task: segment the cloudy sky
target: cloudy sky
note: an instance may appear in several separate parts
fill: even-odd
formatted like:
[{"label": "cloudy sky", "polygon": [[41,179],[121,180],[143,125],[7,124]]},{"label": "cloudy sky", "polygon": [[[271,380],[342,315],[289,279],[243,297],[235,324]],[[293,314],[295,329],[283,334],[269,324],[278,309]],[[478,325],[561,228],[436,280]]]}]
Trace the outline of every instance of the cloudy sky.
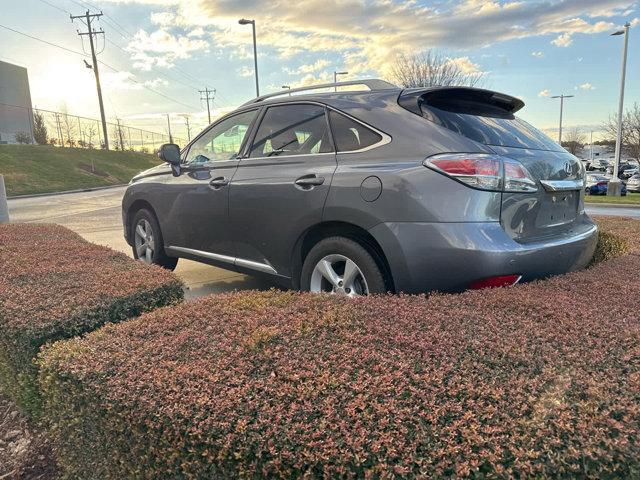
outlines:
[{"label": "cloudy sky", "polygon": [[[106,13],[95,25],[104,29],[106,42],[98,39],[107,117],[122,117],[126,123],[162,126],[161,114],[193,114],[191,122],[201,127],[207,114],[197,89],[216,88],[215,115],[247,101],[254,93],[251,27],[238,25],[237,19],[244,17],[257,20],[260,81],[262,92],[276,91],[284,84],[293,86],[331,80],[334,70],[349,71],[347,78],[387,77],[396,54],[436,49],[469,71],[485,72],[485,87],[522,97],[527,105],[521,116],[550,133],[557,123],[558,103],[548,97],[562,93],[576,95],[566,105],[566,124],[595,128],[617,108],[622,38],[608,36],[625,22],[640,23],[640,8],[631,0],[434,0],[301,0],[297,1],[217,0],[3,0],[0,21],[0,59],[28,67],[34,106],[57,110],[64,105],[70,113],[98,116],[93,73],[85,68],[80,55],[21,36],[7,27],[76,52],[89,51],[75,31],[84,25],[69,20],[69,13],[80,14],[89,9]],[[640,101],[640,77],[635,74],[640,66],[638,29],[633,28],[630,35],[628,102]]]}]

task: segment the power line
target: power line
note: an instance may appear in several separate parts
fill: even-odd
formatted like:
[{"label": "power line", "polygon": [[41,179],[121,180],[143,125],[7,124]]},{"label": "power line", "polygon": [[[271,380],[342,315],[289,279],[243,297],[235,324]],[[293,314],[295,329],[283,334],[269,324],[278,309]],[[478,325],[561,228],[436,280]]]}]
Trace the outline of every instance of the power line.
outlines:
[{"label": "power line", "polygon": [[[91,55],[62,46],[20,31],[14,29],[0,23],[0,27],[15,33],[50,46],[69,52],[82,57],[88,57]],[[199,110],[199,108],[185,103],[168,96],[156,90],[133,78],[128,78],[132,81],[149,91],[165,98],[175,103],[177,103],[197,111]],[[117,73],[125,73],[120,70],[108,64],[101,60],[97,62]]]}]

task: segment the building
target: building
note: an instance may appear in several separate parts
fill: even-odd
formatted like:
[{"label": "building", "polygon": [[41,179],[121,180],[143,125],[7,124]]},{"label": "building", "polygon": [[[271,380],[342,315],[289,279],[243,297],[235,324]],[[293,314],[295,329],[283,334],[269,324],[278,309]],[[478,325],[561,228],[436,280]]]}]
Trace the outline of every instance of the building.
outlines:
[{"label": "building", "polygon": [[16,143],[16,134],[24,134],[33,142],[33,115],[27,69],[23,67],[0,61],[0,143]]}]

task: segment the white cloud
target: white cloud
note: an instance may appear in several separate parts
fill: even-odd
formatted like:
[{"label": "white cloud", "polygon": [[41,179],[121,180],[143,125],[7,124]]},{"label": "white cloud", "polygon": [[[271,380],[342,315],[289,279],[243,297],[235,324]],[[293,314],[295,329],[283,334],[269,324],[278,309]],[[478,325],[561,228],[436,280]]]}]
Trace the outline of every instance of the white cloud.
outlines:
[{"label": "white cloud", "polygon": [[250,77],[254,75],[254,69],[246,66],[244,66],[236,70],[236,72],[239,76],[244,77]]},{"label": "white cloud", "polygon": [[612,22],[597,20],[610,11],[621,12],[633,6],[634,0],[565,0],[561,2],[546,0],[464,0],[455,4],[451,2],[439,2],[438,6],[424,6],[418,1],[370,0],[308,0],[288,3],[284,8],[282,3],[259,0],[103,0],[110,1],[163,5],[176,14],[175,24],[194,27],[206,27],[214,44],[234,58],[251,48],[251,29],[237,24],[237,19],[246,16],[257,19],[259,50],[271,49],[279,57],[285,59],[313,53],[340,54],[345,60],[343,67],[349,71],[376,71],[384,76],[397,53],[413,53],[424,50],[425,46],[447,50],[485,47],[507,40],[554,35],[553,45],[566,46],[571,45],[573,33],[594,34],[615,28]]},{"label": "white cloud", "polygon": [[448,63],[452,64],[459,68],[463,73],[468,74],[476,74],[483,73],[479,65],[474,63],[467,57],[459,57],[457,58],[449,58]]},{"label": "white cloud", "polygon": [[551,43],[559,47],[566,47],[570,46],[573,42],[572,36],[571,34],[567,32],[562,34],[555,39],[551,41]]},{"label": "white cloud", "polygon": [[588,83],[581,84],[578,88],[582,89],[583,90],[595,90],[595,88],[591,83],[587,82]]},{"label": "white cloud", "polygon": [[543,90],[538,93],[538,97],[549,97],[551,93],[550,92],[548,89],[544,89],[546,90]]},{"label": "white cloud", "polygon": [[544,52],[540,51],[535,51],[531,53],[531,55],[537,58],[544,58],[545,55]]},{"label": "white cloud", "polygon": [[208,42],[202,39],[185,36],[177,36],[170,33],[163,27],[151,33],[141,29],[135,34],[134,39],[127,45],[126,50],[131,53],[131,57],[134,62],[134,67],[139,69],[149,71],[153,66],[162,67],[172,67],[174,63],[177,59],[186,59],[191,57],[193,52],[202,51],[207,51],[209,46]]}]

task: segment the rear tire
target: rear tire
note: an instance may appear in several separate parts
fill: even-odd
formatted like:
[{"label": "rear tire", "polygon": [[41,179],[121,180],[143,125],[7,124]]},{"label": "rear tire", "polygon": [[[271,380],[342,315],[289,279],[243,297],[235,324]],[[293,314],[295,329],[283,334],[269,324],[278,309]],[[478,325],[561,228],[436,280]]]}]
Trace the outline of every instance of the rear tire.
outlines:
[{"label": "rear tire", "polygon": [[175,270],[179,258],[167,256],[164,251],[164,245],[161,231],[157,220],[154,214],[145,208],[137,211],[133,217],[131,228],[133,243],[132,249],[134,258],[148,264],[155,264],[169,270]]},{"label": "rear tire", "polygon": [[368,251],[358,243],[348,238],[335,236],[324,239],[317,243],[309,252],[304,261],[301,274],[300,284],[303,291],[335,293],[352,297],[362,295],[386,293],[387,289],[381,269],[376,261]]}]

